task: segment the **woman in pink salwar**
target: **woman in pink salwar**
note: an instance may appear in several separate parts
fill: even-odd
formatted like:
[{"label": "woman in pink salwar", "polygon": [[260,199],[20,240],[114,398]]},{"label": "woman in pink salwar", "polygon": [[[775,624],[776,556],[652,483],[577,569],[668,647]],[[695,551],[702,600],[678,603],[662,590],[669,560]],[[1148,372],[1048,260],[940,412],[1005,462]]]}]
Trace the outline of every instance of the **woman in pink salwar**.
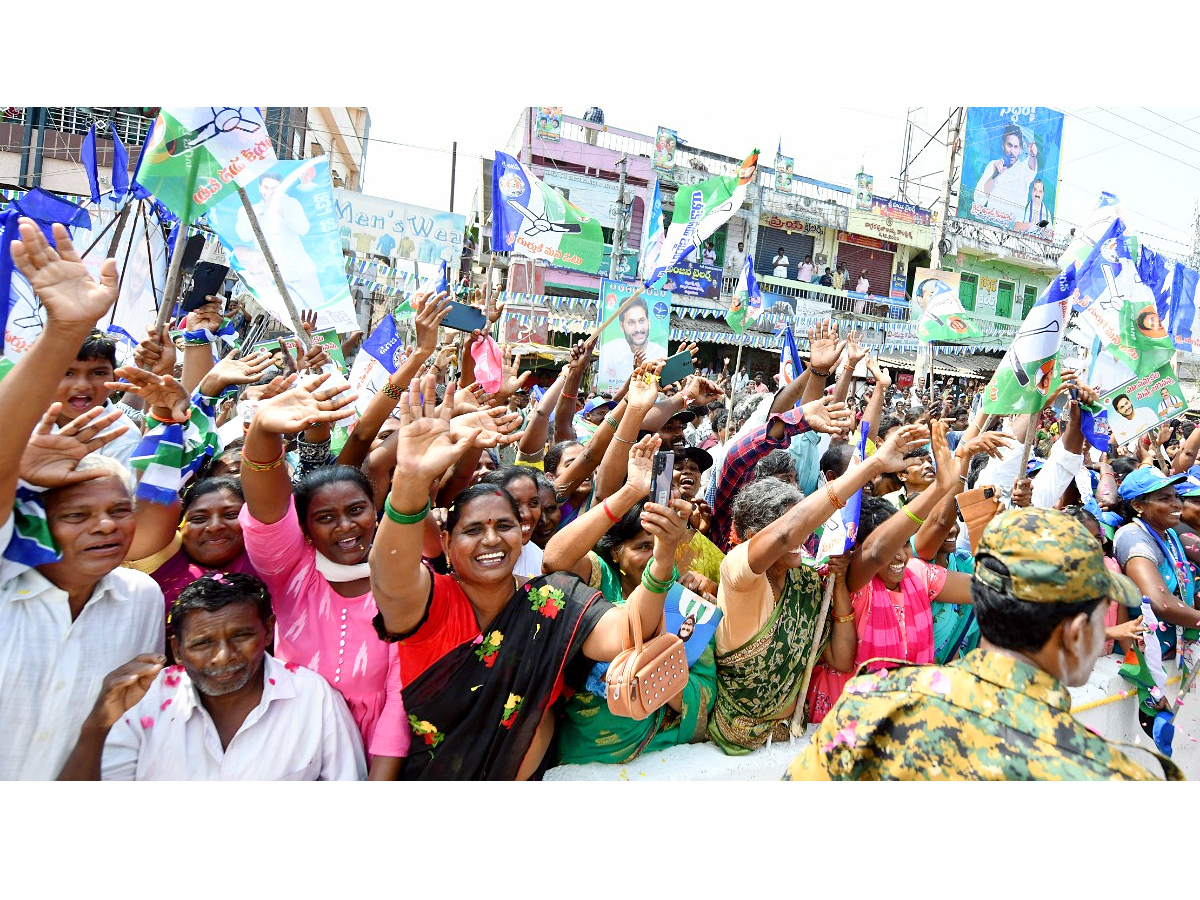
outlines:
[{"label": "woman in pink salwar", "polygon": [[370,484],[358,468],[331,465],[303,476],[293,491],[285,465],[283,435],[302,431],[314,423],[338,421],[353,398],[345,387],[323,387],[328,375],[302,378],[295,387],[260,404],[245,438],[241,475],[246,501],[240,516],[247,554],[270,591],[277,622],[273,655],[282,661],[315,670],[342,694],[361,733],[368,758],[406,756],[411,736],[401,699],[397,648],[378,639],[372,622],[378,610],[370,586],[368,556],[377,526]]}]

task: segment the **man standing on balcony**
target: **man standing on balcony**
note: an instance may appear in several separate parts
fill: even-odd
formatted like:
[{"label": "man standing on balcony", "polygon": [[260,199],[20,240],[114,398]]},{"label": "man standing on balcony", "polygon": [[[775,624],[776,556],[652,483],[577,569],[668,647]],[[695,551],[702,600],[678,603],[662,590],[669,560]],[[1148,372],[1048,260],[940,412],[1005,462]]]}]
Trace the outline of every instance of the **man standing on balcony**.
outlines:
[{"label": "man standing on balcony", "polygon": [[829,267],[825,267],[823,275],[820,278],[818,283],[823,286],[830,287],[834,286],[834,278]]},{"label": "man standing on balcony", "polygon": [[726,265],[726,270],[740,275],[745,259],[744,243],[740,241],[737,244],[737,251],[729,255]]},{"label": "man standing on balcony", "polygon": [[790,262],[784,251],[784,247],[780,247],[775,257],[772,262],[773,270],[773,276],[779,278],[786,278],[788,267]]},{"label": "man standing on balcony", "polygon": [[711,242],[705,242],[702,254],[703,265],[710,267],[715,266],[716,262],[716,253],[712,246]]},{"label": "man standing on balcony", "polygon": [[804,259],[802,263],[799,267],[797,276],[798,280],[804,283],[811,283],[813,278],[814,267],[811,255],[807,255]]},{"label": "man standing on balcony", "polygon": [[832,277],[832,285],[835,289],[840,291],[846,289],[846,284],[848,280],[848,275],[843,264],[837,264]]}]

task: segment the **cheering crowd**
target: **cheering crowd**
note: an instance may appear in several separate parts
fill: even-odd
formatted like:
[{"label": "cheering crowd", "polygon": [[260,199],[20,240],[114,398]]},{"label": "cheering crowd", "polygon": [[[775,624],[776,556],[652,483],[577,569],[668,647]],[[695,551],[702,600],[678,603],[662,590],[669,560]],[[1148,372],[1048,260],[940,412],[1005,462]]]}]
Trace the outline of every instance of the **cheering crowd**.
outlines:
[{"label": "cheering crowd", "polygon": [[[986,417],[970,390],[900,393],[857,337],[827,322],[810,332],[808,369],[772,394],[724,372],[661,385],[662,359],[641,359],[615,396],[585,394],[593,347],[585,341],[535,402],[515,360],[506,360],[497,390],[487,394],[475,378],[474,332],[459,347],[440,324],[451,309],[446,294],[415,296],[414,344],[333,454],[333,428],[352,414],[355,395],[324,353],[213,355],[228,325],[216,300],[187,315],[181,347],[152,325],[131,366],[117,368],[114,342],[97,328],[118,294],[112,260],[94,283],[59,225],[51,243],[26,219],[12,260],[32,284],[49,319],[41,337],[0,380],[0,547],[0,779],[534,779],[558,764],[630,762],[643,753],[706,740],[736,756],[818,725],[788,778],[1177,778],[1169,761],[1137,760],[1074,721],[1066,688],[1085,683],[1102,653],[1122,654],[1147,737],[1169,756],[1172,722],[1161,661],[1193,667],[1200,638],[1192,561],[1200,561],[1199,430],[1168,426],[1106,456],[1084,442],[1081,414],[1097,397],[1070,371],[1037,416]],[[661,633],[666,599],[678,583],[720,616],[704,647],[689,653],[684,686],[642,718],[613,712],[610,662]],[[821,529],[861,490],[853,552],[819,560]],[[676,453],[670,497],[653,494],[656,452]],[[860,361],[871,373],[861,397],[852,390]],[[693,614],[677,636],[699,636]]]}]

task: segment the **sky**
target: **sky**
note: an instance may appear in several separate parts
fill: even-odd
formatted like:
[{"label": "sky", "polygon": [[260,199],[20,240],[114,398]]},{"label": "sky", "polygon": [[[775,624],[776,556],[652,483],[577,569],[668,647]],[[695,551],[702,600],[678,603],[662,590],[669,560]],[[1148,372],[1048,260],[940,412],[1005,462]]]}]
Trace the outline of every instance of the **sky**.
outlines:
[{"label": "sky", "polygon": [[[805,106],[802,117],[769,105],[763,100],[736,105],[717,117],[704,104],[676,103],[599,102],[609,125],[651,136],[660,124],[678,130],[682,142],[739,158],[756,145],[770,164],[781,141],[784,154],[794,157],[796,173],[850,187],[860,166],[873,175],[876,194],[895,197],[907,115],[915,121],[910,178],[926,186],[910,188],[910,198],[928,207],[935,203],[944,177],[947,106],[908,107],[898,104],[842,106]],[[1190,253],[1194,207],[1200,188],[1200,108],[1052,106],[1064,113],[1056,230],[1084,222],[1104,189],[1119,196],[1129,225],[1150,245],[1179,258]],[[518,104],[499,102],[476,107],[469,117],[438,109],[417,110],[383,104],[369,105],[372,121],[363,192],[444,210],[449,207],[452,142],[458,141],[455,210],[468,213],[479,182],[480,158],[505,145],[522,111]],[[580,117],[590,102],[564,106],[564,114]]]}]

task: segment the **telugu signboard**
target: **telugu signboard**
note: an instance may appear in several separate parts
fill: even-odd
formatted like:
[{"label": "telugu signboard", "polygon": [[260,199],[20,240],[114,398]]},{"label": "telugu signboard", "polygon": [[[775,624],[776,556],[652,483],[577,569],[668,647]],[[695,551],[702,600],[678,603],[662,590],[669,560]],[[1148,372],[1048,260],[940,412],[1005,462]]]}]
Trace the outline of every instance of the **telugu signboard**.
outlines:
[{"label": "telugu signboard", "polygon": [[1049,241],[1053,239],[1054,219],[1059,178],[1063,114],[1053,109],[1038,107],[971,107],[966,118],[958,217]]},{"label": "telugu signboard", "polygon": [[717,300],[720,295],[722,271],[719,267],[711,267],[684,263],[667,268],[667,279],[661,289],[679,295]]},{"label": "telugu signboard", "polygon": [[900,244],[927,249],[931,246],[933,234],[930,227],[883,218],[872,214],[851,210],[849,214],[849,229],[854,232],[873,237],[896,244]]},{"label": "telugu signboard", "polygon": [[339,224],[343,249],[360,254],[408,259],[429,263],[444,259],[456,266],[461,257],[466,226],[466,215],[446,212],[336,188],[334,192],[334,206]]},{"label": "telugu signboard", "polygon": [[826,227],[823,223],[763,213],[760,217],[760,225],[766,227],[819,237],[823,235]]}]

